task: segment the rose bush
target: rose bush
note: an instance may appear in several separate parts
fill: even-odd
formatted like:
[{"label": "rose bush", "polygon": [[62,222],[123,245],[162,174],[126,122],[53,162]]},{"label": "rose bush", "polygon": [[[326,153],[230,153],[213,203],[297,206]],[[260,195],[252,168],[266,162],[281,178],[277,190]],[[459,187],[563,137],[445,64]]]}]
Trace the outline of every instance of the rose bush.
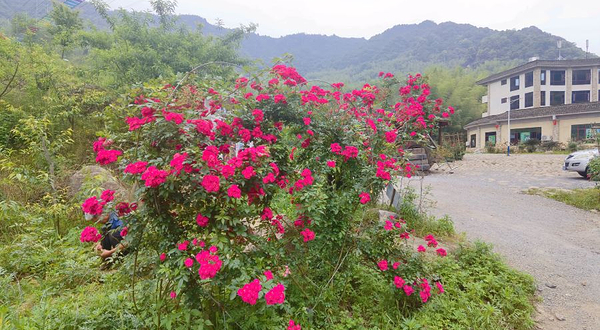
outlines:
[{"label": "rose bush", "polygon": [[[385,273],[391,290],[399,290],[397,298],[412,307],[427,302],[433,292],[443,293],[442,283],[419,264],[424,254],[396,244],[410,238],[411,232],[401,219],[391,219],[384,225],[364,221],[364,213],[370,202],[376,201],[386,184],[395,177],[412,175],[418,168],[407,161],[404,147],[424,142],[430,132],[437,129],[438,121],[455,112],[451,107],[443,108],[441,100],[431,100],[429,87],[418,74],[402,84],[391,74],[381,74],[381,86],[366,84],[360,89],[344,92],[342,82],[325,87],[310,84],[292,67],[277,65],[270,70],[240,77],[230,84],[223,80],[204,79],[197,83],[157,88],[145,87],[122,112],[122,132],[110,137],[114,143],[106,146],[107,137],[102,137],[93,145],[97,162],[113,168],[136,188],[134,201],[118,201],[128,225],[127,239],[135,262],[132,276],[154,279],[157,284],[152,299],[166,302],[157,305],[156,314],[185,310],[187,317],[219,328],[231,323],[245,328],[260,325],[299,328],[323,299],[323,291],[341,270],[348,257]],[[83,207],[93,213],[100,213],[94,196]],[[138,253],[155,253],[154,259],[138,265]],[[132,211],[129,202],[140,206]],[[447,253],[442,249],[436,253],[443,256]]]}]

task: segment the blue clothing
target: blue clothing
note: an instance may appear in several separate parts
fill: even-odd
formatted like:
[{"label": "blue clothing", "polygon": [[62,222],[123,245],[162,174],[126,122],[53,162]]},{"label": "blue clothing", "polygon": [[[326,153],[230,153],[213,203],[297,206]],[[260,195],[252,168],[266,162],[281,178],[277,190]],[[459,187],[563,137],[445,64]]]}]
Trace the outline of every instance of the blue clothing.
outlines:
[{"label": "blue clothing", "polygon": [[118,218],[116,212],[112,211],[109,216],[109,221],[108,219],[107,225],[109,226],[109,230],[113,230],[123,226],[123,222]]}]

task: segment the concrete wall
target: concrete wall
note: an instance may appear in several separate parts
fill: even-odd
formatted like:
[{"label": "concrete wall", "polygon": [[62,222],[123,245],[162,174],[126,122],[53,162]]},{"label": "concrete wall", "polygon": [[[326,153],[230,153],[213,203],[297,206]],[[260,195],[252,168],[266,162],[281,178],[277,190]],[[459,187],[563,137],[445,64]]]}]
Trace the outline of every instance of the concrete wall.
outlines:
[{"label": "concrete wall", "polygon": [[509,110],[508,103],[501,104],[501,98],[505,97],[509,94],[510,84],[507,78],[507,85],[501,85],[501,81],[499,80],[488,85],[488,115],[495,115]]}]

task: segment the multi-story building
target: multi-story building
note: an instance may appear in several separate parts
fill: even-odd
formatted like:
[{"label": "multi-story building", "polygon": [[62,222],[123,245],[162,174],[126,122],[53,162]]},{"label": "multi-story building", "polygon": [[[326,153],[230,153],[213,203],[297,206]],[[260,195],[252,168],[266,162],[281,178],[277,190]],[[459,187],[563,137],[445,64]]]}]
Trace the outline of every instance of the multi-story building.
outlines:
[{"label": "multi-story building", "polygon": [[590,137],[593,125],[600,122],[600,58],[575,60],[534,60],[522,65],[490,76],[476,83],[486,86],[488,92],[481,101],[487,104],[487,110],[481,118],[464,126],[468,132],[469,146],[473,148],[483,148],[487,143],[499,146],[506,145],[508,138],[508,115],[510,110],[510,137],[511,145],[517,144],[527,139],[552,140],[565,143],[569,141],[583,140]]}]

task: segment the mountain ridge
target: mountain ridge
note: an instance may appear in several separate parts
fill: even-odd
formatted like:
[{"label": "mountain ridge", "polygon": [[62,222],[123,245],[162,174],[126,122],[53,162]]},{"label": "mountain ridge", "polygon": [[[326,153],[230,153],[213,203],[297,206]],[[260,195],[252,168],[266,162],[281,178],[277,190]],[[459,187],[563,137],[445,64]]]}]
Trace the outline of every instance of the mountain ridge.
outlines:
[{"label": "mountain ridge", "polygon": [[[432,65],[455,66],[477,68],[492,62],[497,63],[494,67],[525,63],[530,57],[537,57],[541,59],[556,59],[558,52],[555,42],[562,41],[561,55],[567,59],[582,58],[586,55],[584,51],[562,37],[553,35],[533,26],[515,30],[495,30],[464,23],[445,22],[437,23],[430,20],[415,24],[397,24],[369,38],[352,38],[333,35],[297,33],[279,37],[273,37],[252,33],[241,43],[240,54],[249,58],[262,60],[266,64],[286,53],[293,55],[294,59],[293,64],[308,77],[323,79],[350,78],[363,79],[381,71],[400,73],[421,71]],[[28,1],[29,5],[17,5],[9,0],[0,0],[0,18],[6,20],[21,11],[33,17],[40,18],[40,8],[50,8],[51,0]],[[223,35],[232,30],[210,24],[204,17],[189,15],[178,15],[178,22],[194,30],[201,23],[203,34],[219,36]],[[106,28],[106,24],[101,20],[90,3],[77,7],[83,18],[100,28]],[[595,53],[588,56],[596,57]]]}]

